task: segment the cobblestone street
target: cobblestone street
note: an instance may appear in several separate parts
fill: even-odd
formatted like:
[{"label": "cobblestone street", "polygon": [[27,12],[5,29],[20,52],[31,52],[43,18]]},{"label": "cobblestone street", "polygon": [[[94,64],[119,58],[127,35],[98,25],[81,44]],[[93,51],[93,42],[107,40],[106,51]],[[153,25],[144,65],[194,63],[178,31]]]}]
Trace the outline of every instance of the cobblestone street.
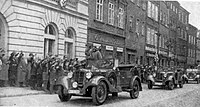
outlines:
[{"label": "cobblestone street", "polygon": [[[183,88],[182,89],[178,88],[177,88],[173,90],[168,90],[162,89],[158,87],[153,87],[155,88],[151,90],[150,91],[144,83],[143,85],[143,90],[140,94],[139,98],[137,99],[130,99],[129,93],[120,93],[118,98],[113,98],[109,96],[105,103],[101,106],[104,107],[112,107],[110,106],[120,107],[124,106],[128,107],[132,106],[137,107],[144,107],[142,106],[151,107],[199,107],[200,105],[199,101],[200,97],[200,85],[192,84],[185,84]],[[92,102],[91,98],[77,97],[73,96],[71,100],[68,102],[61,102],[56,94],[51,95],[47,94],[41,94],[37,95],[20,96],[14,97],[7,97],[1,98],[0,103],[1,105],[6,106],[34,106],[47,106],[56,107],[54,106],[61,107],[67,107],[86,106],[84,107],[90,106],[94,106]]]}]

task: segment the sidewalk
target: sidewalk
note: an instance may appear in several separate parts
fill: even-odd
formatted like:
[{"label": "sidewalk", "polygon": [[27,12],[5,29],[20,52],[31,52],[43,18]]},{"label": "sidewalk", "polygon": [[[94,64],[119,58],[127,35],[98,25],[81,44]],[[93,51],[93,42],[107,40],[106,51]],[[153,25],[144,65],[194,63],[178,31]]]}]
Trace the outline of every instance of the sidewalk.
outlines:
[{"label": "sidewalk", "polygon": [[8,97],[21,96],[30,95],[45,94],[45,92],[44,91],[32,90],[28,87],[0,87],[0,98],[4,97]]}]

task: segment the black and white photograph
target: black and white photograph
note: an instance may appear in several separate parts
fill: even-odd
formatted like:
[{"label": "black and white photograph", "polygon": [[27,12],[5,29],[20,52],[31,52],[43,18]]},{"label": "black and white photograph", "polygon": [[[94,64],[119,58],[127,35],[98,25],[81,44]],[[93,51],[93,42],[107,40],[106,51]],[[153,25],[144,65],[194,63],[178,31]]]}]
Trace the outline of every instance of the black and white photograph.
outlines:
[{"label": "black and white photograph", "polygon": [[0,0],[0,106],[7,107],[11,106],[22,107],[200,107],[200,0]]}]

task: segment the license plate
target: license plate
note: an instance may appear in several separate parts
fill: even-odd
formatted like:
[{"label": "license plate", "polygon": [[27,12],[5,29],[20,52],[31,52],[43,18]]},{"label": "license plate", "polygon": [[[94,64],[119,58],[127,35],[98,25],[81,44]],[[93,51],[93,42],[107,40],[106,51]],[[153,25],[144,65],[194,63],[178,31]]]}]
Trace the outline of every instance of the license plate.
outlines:
[{"label": "license plate", "polygon": [[193,81],[195,79],[189,79],[187,80]]},{"label": "license plate", "polygon": [[70,90],[67,92],[75,94],[79,94],[81,92],[78,90]]},{"label": "license plate", "polygon": [[162,83],[156,82],[155,81],[155,85],[162,85]]}]

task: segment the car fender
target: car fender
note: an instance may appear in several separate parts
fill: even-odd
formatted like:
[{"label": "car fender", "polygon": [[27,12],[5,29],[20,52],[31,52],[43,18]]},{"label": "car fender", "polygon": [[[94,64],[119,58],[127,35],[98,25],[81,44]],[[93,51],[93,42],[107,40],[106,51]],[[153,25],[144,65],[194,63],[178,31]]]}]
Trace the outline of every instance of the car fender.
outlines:
[{"label": "car fender", "polygon": [[168,77],[166,81],[173,81],[174,75],[173,77],[172,75]]},{"label": "car fender", "polygon": [[66,76],[61,76],[61,78],[60,76],[56,82],[56,86],[59,86],[60,85],[64,87],[64,89],[69,89],[69,84],[68,86],[69,80],[70,79]]},{"label": "car fender", "polygon": [[97,86],[98,85],[100,81],[104,81],[106,84],[109,91],[112,92],[116,91],[112,86],[108,80],[106,80],[108,79],[103,76],[96,76],[91,79],[89,81],[84,88],[85,89],[86,89],[91,86],[94,87],[92,86]]},{"label": "car fender", "polygon": [[200,75],[196,75],[195,78],[195,79],[199,79],[200,77]]},{"label": "car fender", "polygon": [[183,78],[188,80],[188,78],[186,74],[185,75],[184,73]]},{"label": "car fender", "polygon": [[140,91],[142,91],[141,79],[137,76],[133,76],[131,79],[130,84],[130,88],[131,86],[136,79],[139,83]]},{"label": "car fender", "polygon": [[149,75],[147,78],[147,81],[149,81],[149,80],[153,82],[154,84],[155,81],[153,75]]}]

